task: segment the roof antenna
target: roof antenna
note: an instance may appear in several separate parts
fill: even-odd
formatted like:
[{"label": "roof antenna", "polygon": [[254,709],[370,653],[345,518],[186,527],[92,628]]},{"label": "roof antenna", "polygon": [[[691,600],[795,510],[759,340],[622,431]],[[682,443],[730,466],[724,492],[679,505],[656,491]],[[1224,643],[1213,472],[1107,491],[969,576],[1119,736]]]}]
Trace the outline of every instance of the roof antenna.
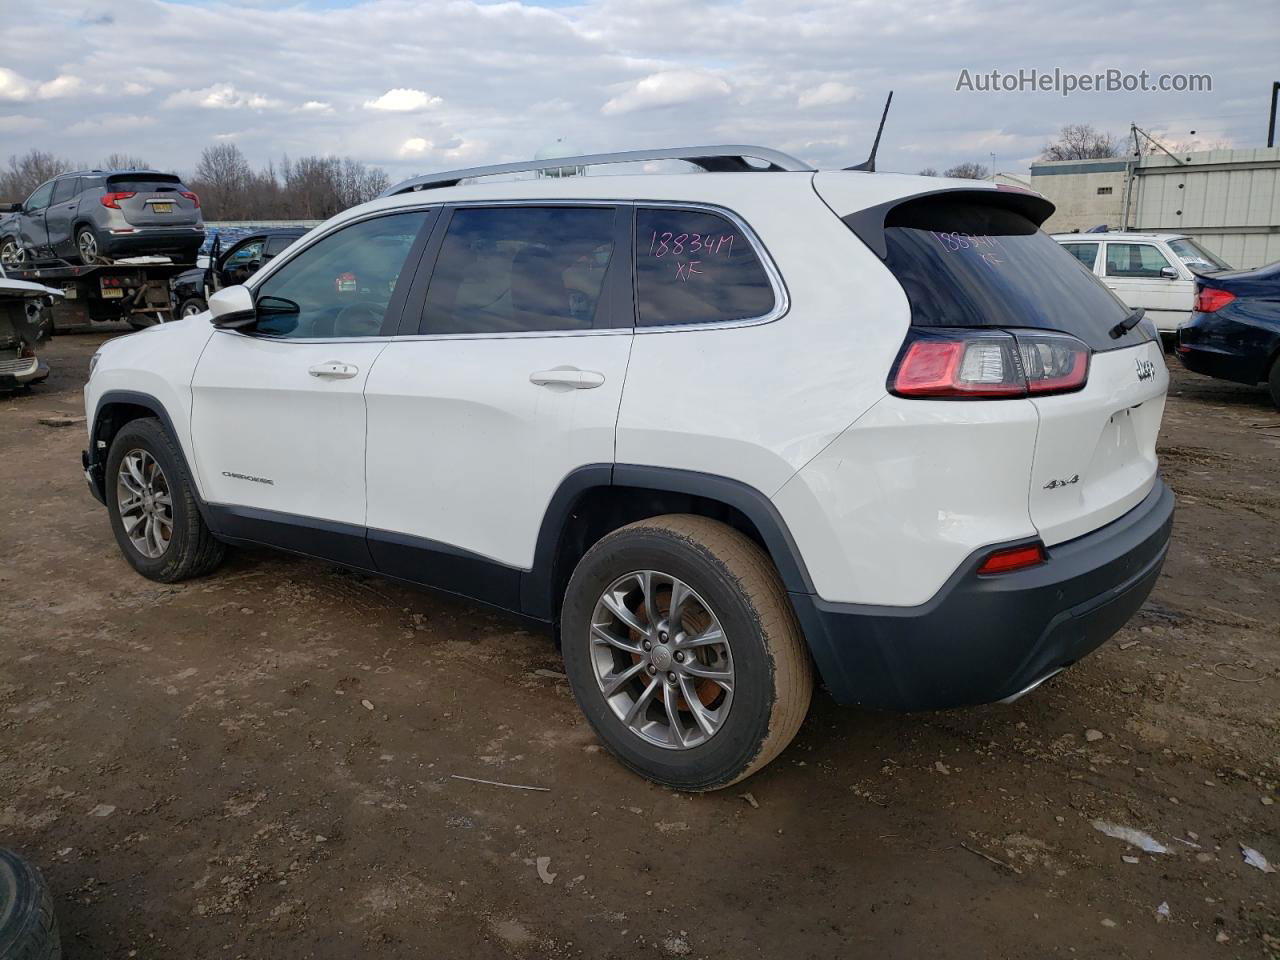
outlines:
[{"label": "roof antenna", "polygon": [[875,161],[880,141],[893,95],[893,91],[890,91],[886,100],[882,115],[869,157],[863,163],[847,167],[842,169],[853,171],[875,172]]}]

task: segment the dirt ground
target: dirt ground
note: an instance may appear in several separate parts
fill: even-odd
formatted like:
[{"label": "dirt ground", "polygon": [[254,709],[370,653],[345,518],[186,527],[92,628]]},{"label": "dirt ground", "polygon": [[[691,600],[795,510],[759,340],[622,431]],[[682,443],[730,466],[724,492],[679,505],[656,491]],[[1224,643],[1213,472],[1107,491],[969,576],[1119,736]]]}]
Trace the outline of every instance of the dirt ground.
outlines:
[{"label": "dirt ground", "polygon": [[[725,793],[688,797],[631,776],[601,749],[575,707],[550,640],[516,620],[469,604],[280,554],[237,551],[215,577],[168,587],[141,579],[125,565],[78,468],[84,427],[40,424],[50,415],[82,416],[80,386],[101,332],[61,335],[44,351],[55,372],[46,384],[0,403],[0,841],[38,863],[55,891],[67,958],[632,957],[1154,957],[1275,958],[1280,952],[1280,878],[1244,863],[1241,843],[1280,863],[1280,418],[1263,393],[1175,371],[1161,448],[1164,473],[1180,498],[1171,555],[1149,604],[1110,644],[1017,704],[904,717],[836,707],[821,691],[795,745],[760,775]],[[1099,832],[1092,820],[1145,830],[1170,852],[1148,854]],[[549,788],[539,793],[453,779],[454,775]]]}]

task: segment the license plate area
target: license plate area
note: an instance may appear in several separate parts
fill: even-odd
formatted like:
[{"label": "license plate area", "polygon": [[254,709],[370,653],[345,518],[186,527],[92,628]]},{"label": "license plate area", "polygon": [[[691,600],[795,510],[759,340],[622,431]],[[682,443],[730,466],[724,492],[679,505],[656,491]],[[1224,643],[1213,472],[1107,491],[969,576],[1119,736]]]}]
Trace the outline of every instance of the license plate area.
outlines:
[{"label": "license plate area", "polygon": [[159,214],[169,214],[173,212],[174,206],[172,202],[152,202],[149,204],[151,212]]}]

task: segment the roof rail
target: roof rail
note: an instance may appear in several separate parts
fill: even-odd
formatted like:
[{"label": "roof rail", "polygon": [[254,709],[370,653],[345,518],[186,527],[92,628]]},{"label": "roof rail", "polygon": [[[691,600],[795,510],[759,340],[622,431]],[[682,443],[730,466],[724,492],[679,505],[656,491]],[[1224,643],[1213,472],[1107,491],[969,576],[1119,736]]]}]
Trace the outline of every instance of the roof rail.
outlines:
[{"label": "roof rail", "polygon": [[[590,166],[662,160],[683,160],[710,172],[812,172],[814,168],[787,154],[768,148],[744,145],[717,145],[604,153],[499,164],[448,171],[414,177],[391,186],[380,194],[381,198],[427,189],[455,186],[464,179],[581,166]],[[748,159],[763,161],[767,166],[760,167],[749,164]]]}]

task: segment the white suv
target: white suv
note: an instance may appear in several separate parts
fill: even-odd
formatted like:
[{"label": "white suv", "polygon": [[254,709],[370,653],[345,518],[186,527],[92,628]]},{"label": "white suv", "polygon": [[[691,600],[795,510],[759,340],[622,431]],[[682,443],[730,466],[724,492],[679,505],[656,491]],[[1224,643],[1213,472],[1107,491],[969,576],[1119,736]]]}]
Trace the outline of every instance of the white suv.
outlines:
[{"label": "white suv", "polygon": [[[576,699],[603,742],[633,771],[688,791],[722,788],[763,767],[789,743],[805,716],[816,675],[838,701],[895,709],[941,708],[1014,698],[1099,646],[1135,612],[1157,580],[1169,539],[1174,498],[1158,476],[1155,448],[1168,379],[1156,335],[1037,226],[1053,209],[1041,196],[981,182],[813,169],[764,148],[707,147],[480,168],[412,180],[312,231],[243,285],[217,291],[205,313],[110,342],[98,353],[85,393],[90,439],[83,466],[126,558],[142,575],[168,582],[213,571],[228,543],[264,544],[463,595],[554,625]],[[489,174],[680,157],[708,172],[470,182]]]}]

